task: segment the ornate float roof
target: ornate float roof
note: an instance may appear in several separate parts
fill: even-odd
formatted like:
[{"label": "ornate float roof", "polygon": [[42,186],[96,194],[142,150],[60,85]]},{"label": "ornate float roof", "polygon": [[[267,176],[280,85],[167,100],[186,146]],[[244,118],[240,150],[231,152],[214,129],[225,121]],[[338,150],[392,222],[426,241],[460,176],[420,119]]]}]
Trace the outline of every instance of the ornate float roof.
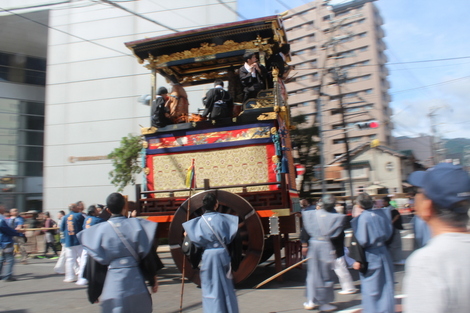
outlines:
[{"label": "ornate float roof", "polygon": [[173,81],[186,85],[204,84],[217,78],[227,78],[230,72],[239,67],[244,63],[242,56],[247,51],[255,51],[264,52],[268,56],[282,44],[287,42],[286,34],[280,18],[276,15],[266,17],[235,22],[154,37],[125,43],[138,59],[141,64],[145,63],[149,69],[155,69],[162,75]]}]

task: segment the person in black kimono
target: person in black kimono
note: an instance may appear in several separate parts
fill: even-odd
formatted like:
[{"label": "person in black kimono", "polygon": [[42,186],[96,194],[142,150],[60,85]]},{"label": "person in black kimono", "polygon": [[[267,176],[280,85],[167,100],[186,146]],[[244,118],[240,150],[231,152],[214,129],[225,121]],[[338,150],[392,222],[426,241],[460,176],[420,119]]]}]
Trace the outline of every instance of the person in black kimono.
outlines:
[{"label": "person in black kimono", "polygon": [[204,105],[205,109],[202,115],[205,117],[210,116],[208,117],[212,120],[223,118],[232,117],[233,107],[233,101],[229,93],[223,89],[224,85],[223,81],[220,79],[216,79],[214,82],[214,87],[207,92],[206,96],[203,100]]},{"label": "person in black kimono", "polygon": [[169,124],[173,124],[169,117],[169,110],[165,106],[168,99],[168,90],[164,87],[160,87],[157,92],[157,95],[155,99],[152,103],[151,110],[151,125],[154,127],[164,127]]},{"label": "person in black kimono", "polygon": [[283,80],[287,78],[289,71],[290,73],[291,67],[286,63],[286,59],[289,54],[290,50],[290,44],[283,44],[280,48],[278,53],[271,55],[267,62],[267,67],[270,75],[270,79],[268,81],[269,88],[272,88],[273,83],[272,82],[272,71],[275,67],[279,70],[278,77]]},{"label": "person in black kimono", "polygon": [[243,102],[251,98],[256,98],[259,91],[265,89],[266,72],[266,68],[258,63],[257,55],[253,52],[246,52],[243,56],[245,63],[239,70],[239,75],[241,83],[244,88],[244,97]]}]

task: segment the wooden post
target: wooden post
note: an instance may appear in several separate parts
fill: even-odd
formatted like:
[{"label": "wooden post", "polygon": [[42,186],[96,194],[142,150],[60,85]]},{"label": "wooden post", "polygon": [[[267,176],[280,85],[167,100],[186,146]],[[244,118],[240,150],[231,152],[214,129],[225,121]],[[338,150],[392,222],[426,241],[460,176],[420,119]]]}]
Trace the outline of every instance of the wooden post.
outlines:
[{"label": "wooden post", "polygon": [[[276,272],[280,272],[282,269],[281,247],[281,240],[280,235],[274,235],[273,238],[274,247],[275,267]],[[278,276],[278,281],[283,281],[282,276]]]}]

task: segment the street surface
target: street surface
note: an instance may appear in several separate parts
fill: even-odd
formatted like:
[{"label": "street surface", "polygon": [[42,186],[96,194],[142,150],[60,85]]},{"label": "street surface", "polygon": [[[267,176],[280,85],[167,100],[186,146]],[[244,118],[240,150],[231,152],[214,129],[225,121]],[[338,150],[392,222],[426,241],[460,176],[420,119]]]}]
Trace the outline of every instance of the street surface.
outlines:
[{"label": "street surface", "polygon": [[[42,259],[30,259],[27,265],[16,263],[14,269],[15,276],[19,281],[0,283],[0,313],[94,313],[100,312],[99,304],[90,304],[87,299],[86,288],[72,283],[63,283],[63,275],[54,274],[53,270],[56,260]],[[307,268],[294,269],[284,275],[282,282],[275,280],[258,289],[253,289],[253,287],[274,274],[273,266],[266,267],[266,263],[260,265],[252,276],[237,287],[237,293],[240,312],[273,313],[294,313],[307,312],[303,307],[305,291],[304,282]],[[173,313],[179,313],[181,285],[181,275],[177,270],[168,251],[168,246],[160,246],[159,254],[166,267],[159,272],[160,287],[158,292],[152,296],[154,312]],[[202,313],[201,298],[201,290],[190,281],[184,284],[184,293],[183,312]],[[337,295],[340,288],[338,282],[335,286],[335,305],[339,307],[337,312],[348,313],[360,313],[361,294],[345,295]],[[395,295],[397,299],[397,312],[401,312],[402,283],[404,266],[395,266]],[[403,230],[402,235],[403,247],[405,256],[409,255],[412,245],[413,235],[407,230]],[[361,288],[357,273],[351,270],[357,288]]]}]

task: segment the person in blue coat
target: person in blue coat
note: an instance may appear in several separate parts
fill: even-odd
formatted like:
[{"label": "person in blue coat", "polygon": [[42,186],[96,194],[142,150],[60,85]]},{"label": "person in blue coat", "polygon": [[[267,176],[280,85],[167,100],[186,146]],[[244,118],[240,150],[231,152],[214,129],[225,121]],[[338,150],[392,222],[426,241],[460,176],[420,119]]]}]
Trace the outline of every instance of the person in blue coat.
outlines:
[{"label": "person in blue coat", "polygon": [[[366,193],[360,193],[356,200],[356,204],[359,208],[360,215],[356,217],[350,222],[357,242],[364,250],[367,267],[366,272],[360,271],[362,302],[362,312],[367,313],[395,313],[394,285],[393,263],[385,242],[392,236],[393,230],[390,220],[382,209],[372,210],[373,204],[372,198]],[[357,262],[352,266],[359,271],[361,265]]]},{"label": "person in blue coat", "polygon": [[[16,279],[12,276],[13,274],[14,257],[13,252],[13,245],[14,243],[13,236],[18,236],[21,234],[13,228],[9,227],[3,215],[5,212],[5,207],[0,204],[0,279],[3,281],[15,281]],[[4,274],[2,276],[2,270],[4,264],[5,266]]]},{"label": "person in blue coat", "polygon": [[[98,216],[101,212],[101,207],[97,205],[90,205],[87,210],[87,215],[85,218],[83,225],[83,229],[87,229],[97,224],[106,221]],[[76,283],[78,285],[87,285],[87,280],[83,276],[85,268],[87,257],[87,250],[83,249],[81,254],[80,261],[80,267],[79,272],[78,279]]]},{"label": "person in blue coat", "polygon": [[320,305],[319,311],[332,311],[336,309],[336,306],[330,304],[334,299],[334,278],[333,271],[336,258],[335,249],[331,240],[341,235],[344,226],[345,216],[334,211],[334,207],[336,202],[334,196],[328,195],[323,197],[318,209],[316,210],[306,210],[302,211],[303,230],[308,234],[308,249],[305,235],[302,244],[304,249],[307,248],[308,268],[306,282],[307,300],[304,304],[304,308],[308,310],[313,309],[316,305]]},{"label": "person in blue coat", "polygon": [[192,243],[199,247],[204,249],[202,256],[202,265],[200,270],[203,310],[204,313],[239,313],[238,305],[233,283],[231,269],[231,258],[227,247],[234,239],[237,233],[239,220],[237,216],[217,212],[218,202],[215,193],[209,192],[204,196],[202,209],[206,212],[200,217],[194,218],[182,224]]},{"label": "person in blue coat", "polygon": [[69,205],[70,213],[65,216],[61,221],[60,230],[64,234],[65,246],[65,277],[64,282],[68,282],[70,283],[76,281],[76,277],[79,273],[78,259],[82,252],[82,248],[77,238],[77,234],[82,231],[83,227],[84,217],[80,212],[79,207],[75,204]]},{"label": "person in blue coat", "polygon": [[158,291],[156,252],[154,241],[157,228],[157,223],[137,218],[126,218],[122,213],[125,203],[124,197],[118,193],[111,193],[107,199],[107,208],[112,215],[107,222],[99,223],[79,233],[78,237],[83,247],[87,250],[88,256],[84,277],[88,280],[88,295],[91,303],[100,302],[104,313],[147,313],[152,312],[152,299],[145,282],[148,281],[153,293]]},{"label": "person in blue coat", "polygon": [[413,227],[414,235],[414,249],[419,249],[426,245],[427,243],[431,238],[431,231],[429,227],[423,219],[422,219],[417,215],[416,215],[412,218],[411,223]]}]

